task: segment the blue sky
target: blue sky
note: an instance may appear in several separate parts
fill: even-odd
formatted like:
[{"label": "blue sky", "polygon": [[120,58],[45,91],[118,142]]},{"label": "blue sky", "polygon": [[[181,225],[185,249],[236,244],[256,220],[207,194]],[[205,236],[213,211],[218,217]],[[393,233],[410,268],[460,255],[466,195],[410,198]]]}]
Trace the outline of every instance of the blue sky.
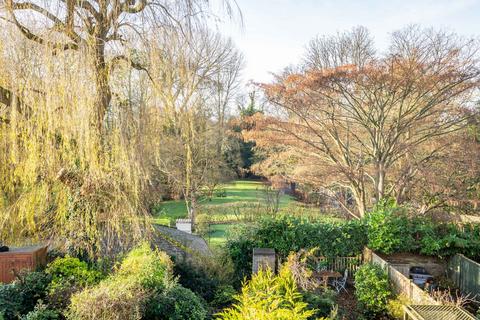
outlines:
[{"label": "blue sky", "polygon": [[246,67],[244,73],[244,80],[267,81],[271,79],[270,72],[277,72],[288,65],[298,62],[304,51],[305,44],[317,34],[334,34],[338,31],[343,31],[359,25],[367,27],[373,35],[377,48],[383,51],[388,45],[388,39],[391,32],[409,24],[420,24],[424,26],[445,28],[466,36],[480,35],[480,0],[335,0],[237,0],[243,14],[244,28],[239,27],[238,23],[227,22],[219,25],[220,31],[233,38],[240,50],[244,53],[246,60]]}]

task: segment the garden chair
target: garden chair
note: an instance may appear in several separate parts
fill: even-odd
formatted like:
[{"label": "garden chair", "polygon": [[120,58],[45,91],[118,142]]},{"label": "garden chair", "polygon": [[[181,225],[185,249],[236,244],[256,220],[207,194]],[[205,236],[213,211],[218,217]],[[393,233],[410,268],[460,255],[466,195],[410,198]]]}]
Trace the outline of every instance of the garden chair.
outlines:
[{"label": "garden chair", "polygon": [[317,271],[326,271],[328,270],[328,266],[326,265],[320,265],[317,267]]},{"label": "garden chair", "polygon": [[347,293],[346,286],[348,275],[348,269],[345,269],[344,276],[341,278],[337,280],[334,280],[333,285],[334,286],[336,291],[339,293],[343,290]]}]

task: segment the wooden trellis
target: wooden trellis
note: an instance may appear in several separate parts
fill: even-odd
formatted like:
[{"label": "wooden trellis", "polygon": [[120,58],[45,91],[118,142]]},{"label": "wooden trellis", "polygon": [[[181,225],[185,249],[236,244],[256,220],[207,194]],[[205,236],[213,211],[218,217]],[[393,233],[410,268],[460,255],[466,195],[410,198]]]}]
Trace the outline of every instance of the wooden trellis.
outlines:
[{"label": "wooden trellis", "polygon": [[477,318],[473,316],[462,308],[461,307],[445,305],[410,305],[404,307],[404,320],[470,320],[477,320]]}]

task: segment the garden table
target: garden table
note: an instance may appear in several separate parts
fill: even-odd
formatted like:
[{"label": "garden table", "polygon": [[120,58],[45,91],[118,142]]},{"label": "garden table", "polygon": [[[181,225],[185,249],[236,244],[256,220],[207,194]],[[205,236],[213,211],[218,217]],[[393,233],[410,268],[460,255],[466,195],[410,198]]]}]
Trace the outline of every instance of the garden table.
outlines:
[{"label": "garden table", "polygon": [[322,279],[322,283],[325,289],[327,289],[328,282],[329,278],[338,278],[342,277],[342,274],[336,271],[323,270],[318,272],[317,271],[317,276],[321,278]]}]

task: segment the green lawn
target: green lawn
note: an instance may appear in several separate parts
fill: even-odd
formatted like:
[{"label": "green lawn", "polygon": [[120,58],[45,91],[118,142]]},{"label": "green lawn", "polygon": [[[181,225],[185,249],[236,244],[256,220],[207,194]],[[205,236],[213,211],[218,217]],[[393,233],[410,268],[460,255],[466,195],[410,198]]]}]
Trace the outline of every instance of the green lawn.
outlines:
[{"label": "green lawn", "polygon": [[[249,180],[237,180],[233,182],[222,186],[226,192],[225,197],[215,196],[211,199],[202,199],[199,203],[197,215],[206,214],[210,220],[216,223],[210,225],[210,233],[204,238],[213,246],[220,245],[225,242],[229,229],[235,224],[223,222],[239,221],[244,220],[252,221],[260,214],[264,213],[270,202],[266,200],[268,196],[265,186],[262,182]],[[175,220],[179,218],[187,218],[187,212],[185,203],[182,199],[175,201],[166,201],[156,208],[154,214],[154,222],[158,224],[167,225],[173,225]],[[322,215],[319,208],[308,208],[304,206],[289,195],[281,195],[279,201],[279,207],[281,211],[308,216],[322,217],[322,219],[338,219],[338,218]]]},{"label": "green lawn", "polygon": [[228,233],[229,229],[233,227],[235,225],[231,224],[215,224],[210,226],[210,230],[209,234],[205,237],[205,239],[211,247],[212,246],[218,246],[224,244],[227,238]]},{"label": "green lawn", "polygon": [[[237,180],[231,183],[223,185],[223,187],[226,191],[226,197],[213,197],[211,200],[205,199],[199,202],[200,210],[205,209],[209,211],[216,211],[221,210],[235,204],[241,203],[247,205],[253,205],[261,203],[265,201],[265,187],[261,182],[249,180]],[[180,218],[187,218],[187,213],[186,206],[183,200],[164,201],[156,210],[154,214],[154,220],[156,224],[169,225],[170,221]],[[282,195],[280,199],[280,207],[284,207],[295,201],[290,195]]]}]

